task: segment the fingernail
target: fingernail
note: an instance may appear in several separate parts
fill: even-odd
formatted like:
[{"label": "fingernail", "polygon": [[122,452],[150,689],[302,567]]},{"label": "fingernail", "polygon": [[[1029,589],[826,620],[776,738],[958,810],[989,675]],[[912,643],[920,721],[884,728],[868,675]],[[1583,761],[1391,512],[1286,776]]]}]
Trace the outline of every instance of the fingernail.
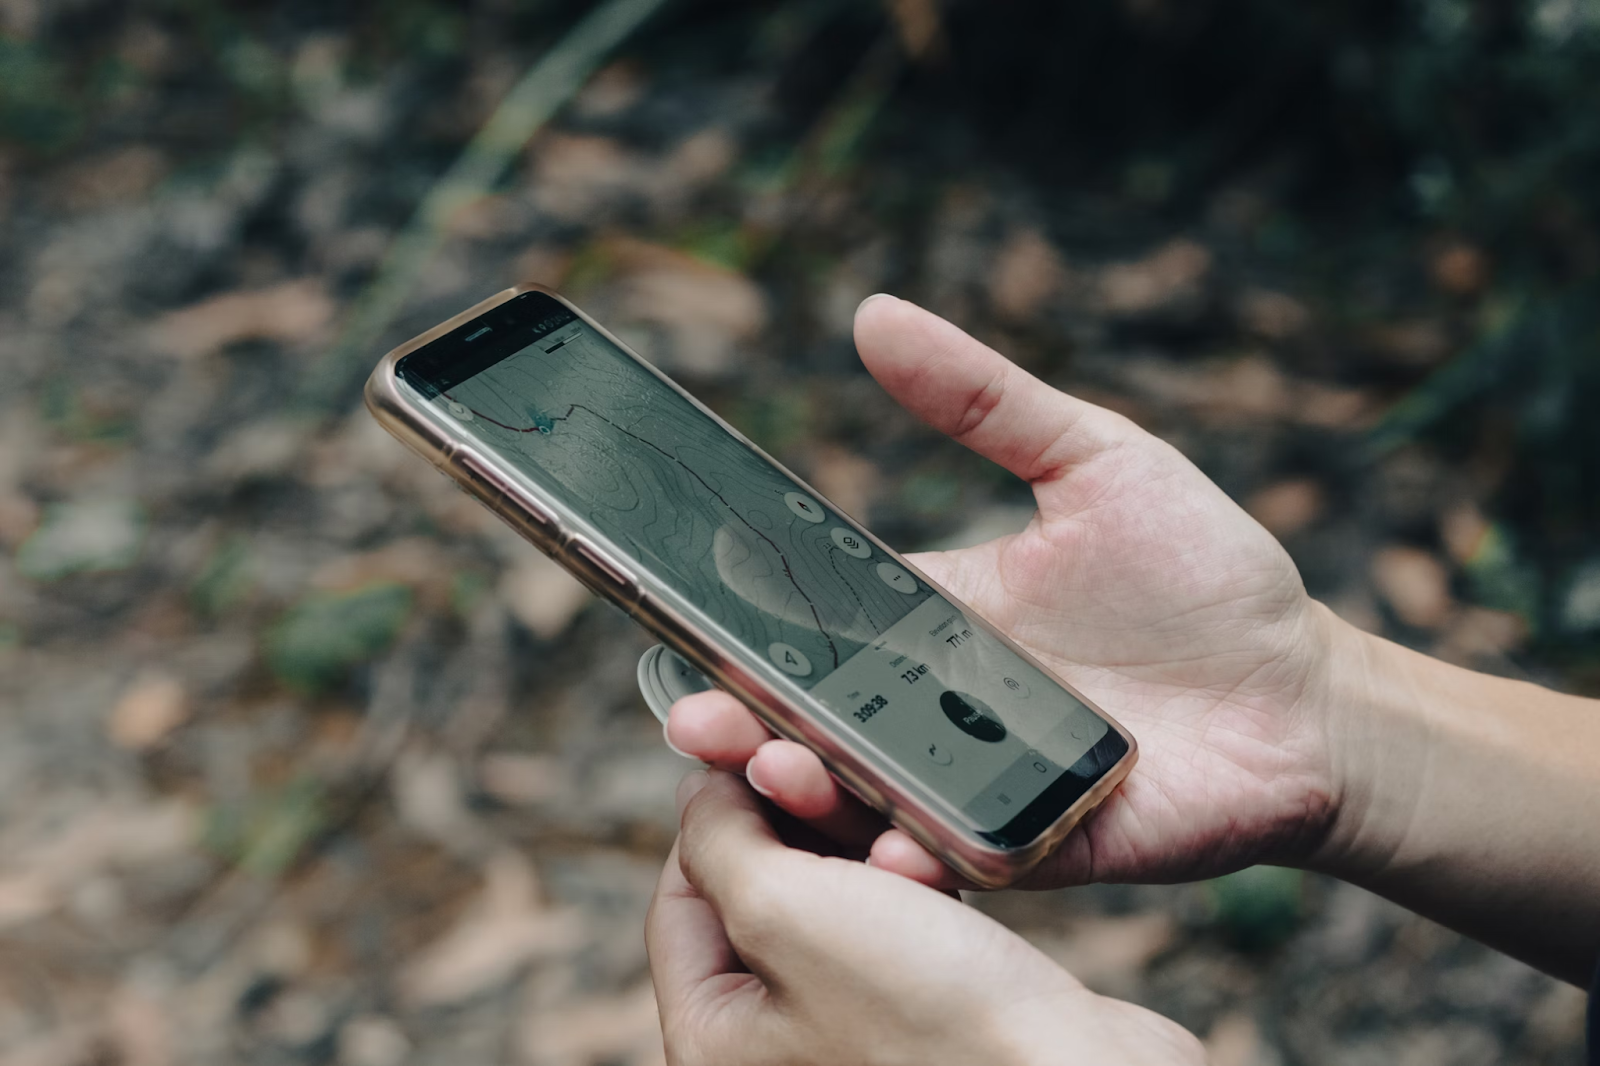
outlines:
[{"label": "fingernail", "polygon": [[897,298],[890,294],[880,292],[868,296],[858,305],[857,312],[858,314],[869,304],[875,301],[884,300],[897,300]]},{"label": "fingernail", "polygon": [[696,770],[686,775],[680,782],[677,788],[675,798],[677,814],[681,818],[683,812],[690,801],[709,781],[709,774],[703,770]]},{"label": "fingernail", "polygon": [[762,784],[752,771],[755,763],[755,756],[751,757],[745,768],[745,777],[748,784],[761,795],[769,799],[773,799],[774,795],[770,788]]},{"label": "fingernail", "polygon": [[691,755],[677,747],[672,741],[669,734],[667,723],[663,723],[662,732],[665,745],[674,753],[684,758],[699,761],[696,757]]}]

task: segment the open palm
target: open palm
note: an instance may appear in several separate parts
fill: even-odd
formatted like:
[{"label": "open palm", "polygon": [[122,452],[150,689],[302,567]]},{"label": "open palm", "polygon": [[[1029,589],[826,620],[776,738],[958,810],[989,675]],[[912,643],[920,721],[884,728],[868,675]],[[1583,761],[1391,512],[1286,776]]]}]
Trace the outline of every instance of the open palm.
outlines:
[{"label": "open palm", "polygon": [[[1054,390],[951,325],[908,302],[879,296],[857,311],[856,341],[869,372],[914,415],[1030,482],[1039,508],[1026,530],[975,547],[912,557],[916,564],[1129,727],[1141,744],[1141,761],[1122,787],[1024,883],[1038,887],[1100,881],[1169,881],[1213,875],[1256,862],[1302,860],[1316,847],[1334,811],[1325,707],[1329,615],[1306,594],[1295,566],[1277,542],[1176,450],[1119,415]],[[904,833],[880,830],[828,776],[814,754],[789,742],[771,741],[747,710],[723,694],[706,693],[676,706],[668,734],[678,747],[715,764],[746,768],[752,784],[795,814],[845,837],[871,835],[873,862],[929,883],[955,885],[956,877]]]}]

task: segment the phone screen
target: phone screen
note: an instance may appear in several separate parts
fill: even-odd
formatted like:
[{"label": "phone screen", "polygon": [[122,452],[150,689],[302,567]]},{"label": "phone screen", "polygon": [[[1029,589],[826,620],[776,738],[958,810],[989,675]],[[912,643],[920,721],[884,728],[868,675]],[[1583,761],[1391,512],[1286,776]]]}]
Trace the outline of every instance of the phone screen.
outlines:
[{"label": "phone screen", "polygon": [[977,831],[1004,845],[1020,845],[1033,838],[1126,753],[1126,742],[1098,715],[883,551],[836,512],[559,302],[541,293],[527,293],[401,359],[397,373],[461,430],[595,527],[610,546],[812,696],[861,741],[966,817]]}]

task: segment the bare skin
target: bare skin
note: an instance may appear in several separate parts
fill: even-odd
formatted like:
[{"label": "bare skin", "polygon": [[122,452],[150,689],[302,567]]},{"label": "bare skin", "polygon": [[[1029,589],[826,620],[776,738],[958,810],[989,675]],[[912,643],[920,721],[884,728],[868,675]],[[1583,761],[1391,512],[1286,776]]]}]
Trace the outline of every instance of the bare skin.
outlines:
[{"label": "bare skin", "polygon": [[[1024,532],[969,549],[914,557],[915,563],[1124,722],[1141,742],[1141,760],[1122,788],[1027,879],[1025,888],[1103,881],[1169,882],[1212,876],[1261,862],[1308,867],[1360,883],[1569,980],[1586,983],[1600,951],[1600,783],[1600,706],[1590,701],[1456,669],[1355,630],[1307,595],[1294,565],[1278,543],[1177,451],[1120,416],[1052,389],[944,321],[902,300],[876,296],[857,310],[856,342],[867,369],[911,413],[1031,483],[1039,511]],[[966,887],[940,861],[843,792],[810,750],[773,737],[745,707],[728,695],[711,691],[679,702],[667,727],[672,744],[718,768],[740,773],[774,804],[870,858],[872,866],[938,888]]]}]

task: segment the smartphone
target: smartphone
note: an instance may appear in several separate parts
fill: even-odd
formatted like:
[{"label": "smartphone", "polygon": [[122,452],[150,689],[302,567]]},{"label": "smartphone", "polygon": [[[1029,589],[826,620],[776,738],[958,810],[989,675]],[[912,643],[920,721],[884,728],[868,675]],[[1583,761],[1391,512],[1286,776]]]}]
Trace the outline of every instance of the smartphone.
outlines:
[{"label": "smartphone", "polygon": [[753,710],[776,733],[813,749],[845,786],[973,882],[999,888],[1029,871],[1128,774],[1138,753],[1131,734],[566,299],[539,287],[509,288],[386,354],[366,384],[366,404],[390,432],[446,473],[529,540]]}]

